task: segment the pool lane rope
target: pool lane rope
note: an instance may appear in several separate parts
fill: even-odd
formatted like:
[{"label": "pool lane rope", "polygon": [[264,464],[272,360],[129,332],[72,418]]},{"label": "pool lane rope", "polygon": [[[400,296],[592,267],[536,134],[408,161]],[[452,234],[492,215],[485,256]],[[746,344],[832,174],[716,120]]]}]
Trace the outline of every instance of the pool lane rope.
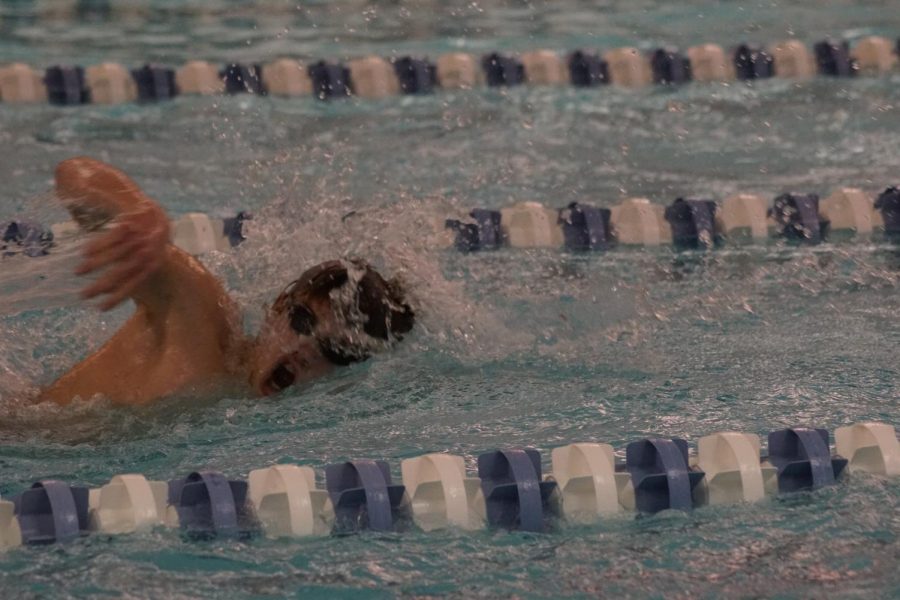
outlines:
[{"label": "pool lane rope", "polygon": [[727,51],[717,44],[695,45],[684,52],[663,46],[647,53],[633,47],[617,48],[601,53],[579,49],[564,56],[548,49],[515,54],[492,53],[480,57],[460,52],[444,54],[433,62],[426,58],[406,56],[387,59],[375,56],[357,58],[345,63],[320,60],[306,64],[286,57],[266,64],[231,63],[220,67],[202,60],[191,61],[178,68],[148,64],[130,70],[114,61],[88,67],[52,65],[41,72],[26,64],[16,63],[0,67],[0,103],[50,103],[56,105],[111,104],[164,101],[180,95],[250,94],[289,97],[312,96],[323,100],[345,97],[380,98],[402,94],[428,94],[440,89],[467,89],[481,86],[510,87],[522,84],[598,87],[610,84],[634,88],[652,84],[673,85],[697,81],[748,81],[778,77],[799,79],[817,76],[852,77],[858,74],[885,75],[897,71],[900,41],[872,35],[853,43],[826,39],[815,44],[812,49],[796,38],[762,47],[743,43]]},{"label": "pool lane rope", "polygon": [[[876,196],[855,188],[843,187],[823,199],[813,193],[787,193],[779,195],[770,203],[762,196],[744,193],[732,195],[719,202],[706,198],[677,198],[667,206],[642,198],[630,198],[610,208],[575,202],[559,208],[549,208],[537,202],[522,202],[500,209],[473,209],[469,213],[435,220],[422,235],[433,248],[454,248],[465,253],[511,248],[553,248],[576,252],[608,250],[616,246],[655,246],[670,244],[679,249],[713,249],[725,243],[782,239],[801,244],[818,244],[827,241],[834,232],[849,232],[863,237],[880,233],[890,240],[900,239],[900,187],[889,187]],[[229,251],[245,241],[252,215],[242,211],[234,217],[221,219],[198,213],[187,213],[172,222],[173,243],[193,255]],[[0,221],[0,258],[16,256],[40,257],[52,253],[55,244],[82,231],[74,221],[48,226],[24,220]]]},{"label": "pool lane rope", "polygon": [[900,446],[893,425],[869,422],[836,429],[834,455],[827,429],[798,427],[768,433],[768,454],[761,454],[759,435],[724,431],[700,438],[695,456],[684,439],[648,438],[627,444],[624,463],[617,464],[612,445],[591,442],[570,444],[551,451],[551,473],[542,474],[542,456],[534,448],[501,448],[477,456],[477,477],[467,476],[463,457],[437,452],[401,461],[401,482],[394,482],[388,461],[361,459],[327,466],[324,470],[325,489],[316,488],[316,473],[311,467],[281,464],[251,471],[247,480],[231,479],[214,470],[199,470],[167,482],[151,481],[138,474],[117,475],[107,484],[95,489],[44,479],[9,500],[0,500],[0,548],[70,541],[93,533],[116,534],[143,531],[159,526],[179,528],[188,538],[269,536],[294,538],[366,531],[442,530],[450,527],[469,531],[494,528],[540,533],[553,531],[561,520],[583,525],[626,512],[653,514],[666,510],[690,511],[700,506],[756,502],[774,494],[814,490],[835,484],[846,472],[886,477],[900,477]]}]

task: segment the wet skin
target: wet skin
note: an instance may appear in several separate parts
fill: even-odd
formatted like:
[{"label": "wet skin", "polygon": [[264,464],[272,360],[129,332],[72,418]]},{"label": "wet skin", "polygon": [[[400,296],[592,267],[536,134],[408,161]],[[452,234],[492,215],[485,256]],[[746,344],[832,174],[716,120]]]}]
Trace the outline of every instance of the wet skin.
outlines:
[{"label": "wet skin", "polygon": [[[270,395],[288,386],[318,378],[333,369],[311,337],[298,336],[291,328],[286,315],[269,312],[258,336],[252,339],[244,335],[238,306],[221,284],[200,262],[171,243],[169,221],[164,211],[124,173],[99,161],[81,157],[61,162],[56,170],[56,193],[78,224],[89,230],[109,221],[111,227],[84,247],[84,262],[76,269],[79,274],[101,272],[101,277],[82,291],[83,297],[99,299],[99,308],[107,311],[130,299],[136,304],[134,314],[104,345],[41,392],[40,399],[65,404],[77,397],[87,399],[100,395],[117,404],[144,404],[171,394],[206,395],[225,389],[248,395]],[[309,306],[325,329],[331,326],[333,319],[326,300]]]}]

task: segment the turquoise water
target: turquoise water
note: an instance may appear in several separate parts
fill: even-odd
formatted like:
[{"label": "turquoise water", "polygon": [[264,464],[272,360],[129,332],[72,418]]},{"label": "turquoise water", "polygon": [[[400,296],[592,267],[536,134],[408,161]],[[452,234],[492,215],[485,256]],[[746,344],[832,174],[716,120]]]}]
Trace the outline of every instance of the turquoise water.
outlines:
[{"label": "turquoise water", "polygon": [[[95,486],[124,471],[164,480],[208,465],[235,476],[279,461],[318,466],[353,458],[388,458],[399,477],[399,460],[433,450],[463,454],[473,470],[478,453],[500,446],[532,445],[543,451],[574,441],[602,441],[617,447],[650,434],[696,439],[725,428],[760,433],[801,423],[833,428],[866,419],[898,424],[897,370],[900,252],[882,239],[839,238],[816,249],[733,245],[707,255],[627,248],[592,257],[516,249],[469,257],[433,249],[427,238],[431,221],[473,206],[495,207],[532,198],[554,207],[578,199],[608,206],[635,194],[665,202],[684,194],[819,192],[849,183],[873,192],[899,180],[900,77],[640,90],[514,89],[342,103],[252,98],[187,98],[147,107],[0,107],[0,216],[25,215],[53,223],[65,217],[46,195],[56,161],[86,153],[120,165],[174,215],[194,210],[223,215],[245,208],[256,212],[248,242],[234,253],[203,259],[236,293],[252,330],[266,302],[306,265],[341,254],[360,254],[409,280],[421,318],[416,332],[395,352],[276,398],[169,399],[147,408],[119,409],[94,401],[61,410],[22,402],[33,385],[46,384],[107,338],[129,311],[100,315],[88,307],[47,302],[0,318],[0,494],[6,497],[47,476]],[[636,519],[631,515],[539,536],[504,532],[371,534],[314,540],[187,542],[170,529],[120,537],[94,536],[67,546],[24,548],[0,556],[2,597],[355,597],[797,597],[900,597],[900,482],[855,475],[830,490],[774,498],[753,506],[703,508],[691,514]],[[65,62],[267,59],[286,54],[310,57],[497,49],[562,48],[775,40],[792,33],[811,43],[826,35],[900,34],[900,15],[891,2],[584,2],[314,2],[296,10],[288,3],[141,3],[139,12],[38,18],[35,2],[0,2],[0,61]],[[74,280],[36,260],[28,269],[71,287]],[[0,262],[0,278],[23,267]]]}]

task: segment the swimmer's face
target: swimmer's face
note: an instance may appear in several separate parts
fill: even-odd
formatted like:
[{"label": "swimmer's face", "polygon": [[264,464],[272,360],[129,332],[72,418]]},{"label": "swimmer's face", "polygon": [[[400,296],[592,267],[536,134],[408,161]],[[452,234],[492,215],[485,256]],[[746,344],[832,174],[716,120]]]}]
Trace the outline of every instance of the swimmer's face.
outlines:
[{"label": "swimmer's face", "polygon": [[[299,332],[295,328],[298,318],[291,319],[291,313],[270,310],[257,339],[256,348],[250,382],[252,387],[260,394],[266,396],[275,394],[291,386],[306,383],[329,373],[334,369],[334,365],[323,355],[318,341],[312,334],[312,328]],[[309,302],[308,308],[320,329],[327,330],[331,324],[331,311],[328,301],[320,301]]]}]

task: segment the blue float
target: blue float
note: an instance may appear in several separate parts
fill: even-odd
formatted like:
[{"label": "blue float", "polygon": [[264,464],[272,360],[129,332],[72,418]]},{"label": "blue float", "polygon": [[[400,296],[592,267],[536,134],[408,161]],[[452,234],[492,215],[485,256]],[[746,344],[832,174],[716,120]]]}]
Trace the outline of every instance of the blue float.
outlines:
[{"label": "blue float", "polygon": [[769,212],[775,221],[779,234],[789,240],[800,241],[816,244],[824,240],[830,223],[819,215],[819,197],[814,194],[793,194],[787,193],[776,197]]},{"label": "blue float", "polygon": [[54,237],[51,230],[39,224],[26,221],[13,221],[5,223],[0,223],[0,256],[10,256],[20,252],[30,257],[37,257],[47,255],[54,242]]},{"label": "blue float", "polygon": [[15,513],[18,519],[24,544],[42,544],[68,541],[87,533],[88,527],[89,499],[89,490],[85,487],[72,487],[60,481],[52,480],[43,480],[33,484],[31,488],[14,497]]},{"label": "blue float", "polygon": [[176,511],[181,529],[192,535],[203,537],[208,536],[230,536],[247,533],[255,529],[255,523],[247,499],[248,483],[241,480],[228,480],[218,471],[196,471],[183,478],[169,482],[168,502]]},{"label": "blue float", "polygon": [[76,105],[85,104],[90,101],[90,95],[85,80],[85,73],[83,68],[78,66],[53,66],[46,69],[44,80],[47,90],[48,100],[51,104],[62,105]]},{"label": "blue float", "polygon": [[246,65],[238,63],[233,63],[226,66],[220,73],[225,85],[225,89],[226,93],[231,94],[248,93],[258,95],[266,95],[266,91],[262,82],[260,65]]},{"label": "blue float", "polygon": [[571,84],[577,87],[591,87],[608,84],[610,80],[609,75],[607,62],[596,54],[588,53],[578,50],[569,55],[568,64]]},{"label": "blue float", "polygon": [[384,461],[358,460],[327,466],[325,470],[326,480],[326,487],[335,510],[335,530],[342,532],[351,532],[366,529],[377,531],[393,531],[401,519],[406,518],[406,509],[403,505],[405,490],[404,485],[393,485],[388,463]]},{"label": "blue float", "polygon": [[659,48],[652,53],[650,60],[653,76],[654,83],[661,84],[676,84],[689,82],[692,78],[691,65],[689,59],[676,50],[669,48]]},{"label": "blue float", "polygon": [[883,191],[876,200],[874,205],[876,209],[880,211],[883,219],[885,233],[889,235],[896,235],[900,234],[900,188],[893,186]]},{"label": "blue float", "polygon": [[433,92],[437,84],[437,73],[436,66],[427,60],[405,56],[394,61],[394,69],[400,84],[401,91],[405,94],[429,94]]},{"label": "blue float", "polygon": [[823,75],[837,77],[846,77],[855,76],[858,70],[858,65],[851,55],[849,45],[846,41],[840,42],[836,42],[829,40],[825,40],[814,44],[814,51],[819,73]]},{"label": "blue float", "polygon": [[638,511],[651,514],[668,509],[690,511],[694,506],[693,491],[703,478],[704,472],[691,470],[688,463],[688,446],[685,440],[677,438],[670,439],[652,438],[629,443],[626,449],[626,459],[625,470],[631,475],[635,496],[635,506]]},{"label": "blue float", "polygon": [[768,461],[777,469],[779,492],[790,492],[807,489],[815,489],[834,484],[836,479],[846,466],[848,461],[841,457],[832,457],[829,448],[829,432],[824,429],[802,428],[793,428],[771,432],[768,436]]},{"label": "blue float", "polygon": [[735,74],[739,80],[751,80],[769,78],[774,77],[774,59],[763,49],[745,44],[742,44],[735,49],[733,56],[733,62],[735,69]]},{"label": "blue float", "polygon": [[677,198],[670,206],[666,207],[664,215],[672,230],[673,242],[676,246],[684,248],[709,248],[717,241],[715,222],[716,203],[712,200],[687,198]]},{"label": "blue float", "polygon": [[503,243],[503,237],[501,225],[501,212],[487,209],[474,209],[469,213],[476,223],[464,223],[458,220],[445,220],[445,227],[455,231],[456,235],[455,242],[455,247],[462,252],[470,252],[482,250],[492,250],[500,248]]},{"label": "blue float", "polygon": [[230,247],[235,247],[239,245],[247,239],[244,233],[244,223],[253,219],[252,213],[241,211],[235,217],[223,219],[223,234],[229,241]]},{"label": "blue float", "polygon": [[496,53],[492,53],[483,57],[482,62],[482,67],[484,71],[487,85],[492,87],[503,86],[511,86],[518,85],[524,82],[525,78],[525,71],[524,66],[520,61],[515,58]]},{"label": "blue float", "polygon": [[313,86],[313,94],[321,100],[348,96],[352,94],[352,87],[349,69],[341,63],[334,64],[320,61],[310,65],[307,70]]},{"label": "blue float", "polygon": [[526,449],[499,450],[482,454],[478,458],[478,472],[486,505],[486,513],[488,524],[496,527],[534,532],[541,532],[547,529],[549,518],[557,516],[557,510],[551,502],[551,496],[557,488],[556,481],[542,481],[541,460],[538,451],[527,447]]},{"label": "blue float", "polygon": [[140,68],[130,71],[136,84],[139,100],[146,102],[171,99],[177,95],[177,89],[174,69],[147,64]]},{"label": "blue float", "polygon": [[570,250],[580,251],[591,250],[606,250],[612,245],[611,222],[611,210],[573,202],[566,207],[559,210],[557,224],[561,225],[565,242],[565,247]]}]

